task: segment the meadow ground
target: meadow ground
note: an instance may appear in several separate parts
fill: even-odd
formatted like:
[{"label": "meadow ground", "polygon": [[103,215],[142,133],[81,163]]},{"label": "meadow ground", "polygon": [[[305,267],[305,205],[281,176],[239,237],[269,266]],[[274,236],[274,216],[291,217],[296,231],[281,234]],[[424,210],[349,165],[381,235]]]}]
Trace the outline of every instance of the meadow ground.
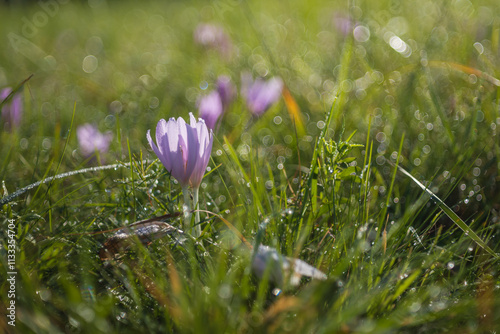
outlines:
[{"label": "meadow ground", "polygon": [[[14,1],[0,3],[0,137],[1,223],[0,328],[8,333],[249,333],[253,332],[332,333],[366,332],[373,333],[500,333],[500,139],[500,9],[495,1],[291,1],[285,2],[222,0],[210,1],[86,1],[52,0],[44,2]],[[198,187],[190,187],[175,170],[169,173],[148,142],[147,131],[158,141],[157,122],[173,117],[188,120],[190,112],[214,123],[209,165],[192,169],[205,174]],[[285,271],[283,280],[276,279],[286,258],[275,260],[253,251],[263,244],[274,248],[281,254],[302,260],[326,274],[326,280],[303,277],[296,286]],[[123,226],[160,216],[131,230]],[[170,162],[178,167],[184,150]],[[259,273],[254,269],[258,260],[266,264]],[[199,197],[199,213],[191,210]]]}]

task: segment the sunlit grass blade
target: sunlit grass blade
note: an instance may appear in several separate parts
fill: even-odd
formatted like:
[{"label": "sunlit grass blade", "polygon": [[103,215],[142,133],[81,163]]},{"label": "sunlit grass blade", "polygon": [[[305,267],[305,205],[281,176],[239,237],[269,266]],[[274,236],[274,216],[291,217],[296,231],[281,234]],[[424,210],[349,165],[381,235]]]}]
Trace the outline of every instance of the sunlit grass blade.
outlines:
[{"label": "sunlit grass blade", "polygon": [[265,212],[261,202],[258,199],[260,198],[254,184],[243,167],[240,161],[236,152],[233,147],[229,141],[225,136],[224,138],[224,142],[227,146],[229,154],[229,155],[238,168],[245,181],[250,187],[252,193],[255,199],[256,199],[255,204],[262,215]]},{"label": "sunlit grass blade", "polygon": [[498,87],[500,87],[500,80],[484,72],[472,67],[457,63],[453,62],[440,61],[434,60],[436,61],[428,61],[428,65],[432,67],[447,67],[457,71],[463,72],[463,73],[476,75],[476,76],[485,80]]},{"label": "sunlit grass blade", "polygon": [[[382,231],[382,227],[385,220],[386,220],[386,216],[387,210],[389,206],[393,190],[396,177],[396,173],[397,169],[395,169],[391,179],[391,181],[387,195],[386,203],[383,209],[379,218],[379,226],[378,224],[379,231]],[[404,134],[401,139],[397,157],[396,162],[396,166],[399,166],[399,161],[400,159],[404,141]],[[377,240],[379,236],[380,235],[377,235]]]},{"label": "sunlit grass blade", "polygon": [[24,80],[15,88],[10,92],[6,98],[0,101],[0,108],[11,99],[13,95],[19,91],[25,83],[29,81],[33,76],[35,74],[31,74],[29,77]]},{"label": "sunlit grass blade", "polygon": [[296,127],[298,135],[301,137],[305,135],[306,132],[304,124],[304,120],[301,114],[300,108],[294,98],[291,94],[287,87],[285,86],[282,93],[285,103],[288,112]]},{"label": "sunlit grass blade", "polygon": [[197,210],[195,211],[207,213],[215,216],[221,220],[246,246],[250,249],[253,249],[252,245],[248,242],[241,232],[232,224],[227,220],[221,216],[213,212],[205,210]]},{"label": "sunlit grass blade", "polygon": [[[35,188],[42,184],[48,183],[53,181],[53,180],[66,178],[74,175],[81,174],[96,172],[105,170],[116,169],[130,166],[130,163],[116,163],[118,164],[104,165],[106,166],[91,167],[72,171],[64,173],[49,177],[45,177],[41,180],[19,189],[12,193],[0,199],[0,205],[3,205],[12,201],[16,198],[30,190]],[[148,162],[148,160],[144,160],[143,162]]]},{"label": "sunlit grass blade", "polygon": [[424,73],[427,79],[429,90],[430,99],[435,110],[438,116],[440,117],[448,138],[449,142],[454,142],[454,135],[451,129],[451,125],[445,112],[443,104],[440,98],[440,94],[438,93],[436,85],[428,68]]},{"label": "sunlit grass blade", "polygon": [[398,165],[397,167],[402,173],[408,177],[414,182],[423,190],[430,195],[433,200],[439,207],[459,228],[482,248],[497,259],[500,259],[500,256],[493,251],[463,220],[448,206],[437,196],[427,187],[420,182],[402,167]]}]

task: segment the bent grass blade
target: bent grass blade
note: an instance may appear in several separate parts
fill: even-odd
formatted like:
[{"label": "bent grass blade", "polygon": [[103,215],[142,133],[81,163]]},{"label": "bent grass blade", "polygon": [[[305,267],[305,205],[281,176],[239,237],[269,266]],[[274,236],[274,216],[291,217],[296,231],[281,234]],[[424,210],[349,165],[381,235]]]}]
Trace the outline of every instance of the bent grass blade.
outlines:
[{"label": "bent grass blade", "polygon": [[463,220],[449,207],[438,197],[429,189],[420,182],[413,176],[403,168],[398,165],[397,168],[404,174],[417,184],[419,187],[430,195],[432,199],[447,216],[474,241],[482,248],[495,258],[500,260],[500,256],[493,251]]},{"label": "bent grass blade", "polygon": [[[53,181],[54,180],[66,178],[73,175],[89,173],[112,169],[116,169],[130,166],[130,163],[119,163],[115,164],[95,167],[91,167],[55,175],[50,177],[46,177],[48,172],[44,175],[43,179],[20,189],[19,189],[12,193],[0,198],[0,205],[7,204],[26,192],[39,186]],[[148,162],[148,160],[143,160],[143,162]]]}]

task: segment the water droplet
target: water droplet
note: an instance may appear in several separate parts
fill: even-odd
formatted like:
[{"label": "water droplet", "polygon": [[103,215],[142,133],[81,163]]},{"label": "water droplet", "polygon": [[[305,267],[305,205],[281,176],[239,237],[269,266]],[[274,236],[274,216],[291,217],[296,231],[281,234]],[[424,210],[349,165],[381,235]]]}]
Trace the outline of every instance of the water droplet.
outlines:
[{"label": "water droplet", "polygon": [[218,290],[218,294],[220,298],[224,299],[228,299],[231,298],[232,294],[233,294],[231,286],[228,284],[222,284]]},{"label": "water droplet", "polygon": [[208,83],[206,81],[202,81],[199,86],[201,88],[199,89],[206,90],[208,87]]},{"label": "water droplet", "polygon": [[91,73],[95,71],[97,69],[98,65],[98,60],[95,56],[91,55],[88,55],[83,59],[82,66],[83,71],[87,73]]},{"label": "water droplet", "polygon": [[447,264],[447,268],[450,270],[454,268],[455,264],[452,262],[448,262]]}]

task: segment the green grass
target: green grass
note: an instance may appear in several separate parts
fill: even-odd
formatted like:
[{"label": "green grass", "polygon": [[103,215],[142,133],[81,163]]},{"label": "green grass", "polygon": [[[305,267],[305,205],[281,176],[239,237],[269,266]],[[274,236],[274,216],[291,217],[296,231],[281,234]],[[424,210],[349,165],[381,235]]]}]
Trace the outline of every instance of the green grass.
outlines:
[{"label": "green grass", "polygon": [[[0,117],[0,178],[2,182],[0,273],[0,329],[14,333],[127,333],[131,332],[242,333],[256,332],[331,333],[341,332],[400,333],[436,332],[489,333],[500,332],[500,291],[499,268],[500,199],[499,80],[500,13],[495,1],[354,2],[294,1],[286,3],[219,1],[209,3],[196,1],[163,2],[62,2],[31,34],[24,26],[42,13],[38,3],[0,5],[0,87],[19,87],[25,105],[21,127],[7,132]],[[182,189],[155,157],[146,140],[147,129],[154,130],[159,119],[196,114],[196,98],[212,89],[218,76],[226,73],[239,87],[241,71],[282,77],[292,97],[282,99],[259,118],[251,118],[241,96],[231,105],[215,135],[212,158],[199,193],[203,235],[197,241],[186,233],[174,233],[144,245],[132,236],[113,259],[104,259],[100,251],[117,229],[155,216],[171,215],[165,222],[183,230],[183,198]],[[278,295],[267,279],[259,280],[251,274],[252,247],[261,243],[275,248],[287,256],[300,258],[328,275],[326,282],[303,278],[298,288],[285,283]],[[199,22],[216,22],[226,29],[236,50],[230,59],[193,43],[193,31]],[[74,130],[83,123],[94,123],[101,130],[115,134],[109,152],[91,160],[80,152]],[[9,219],[15,221],[16,327],[9,326],[6,315],[9,304],[8,259]],[[361,28],[346,36],[335,26],[340,17],[349,17],[371,35]],[[89,74],[81,68],[87,55],[96,56],[99,66]],[[33,188],[11,197],[5,197],[37,182]],[[75,172],[100,165],[105,167]]]}]

